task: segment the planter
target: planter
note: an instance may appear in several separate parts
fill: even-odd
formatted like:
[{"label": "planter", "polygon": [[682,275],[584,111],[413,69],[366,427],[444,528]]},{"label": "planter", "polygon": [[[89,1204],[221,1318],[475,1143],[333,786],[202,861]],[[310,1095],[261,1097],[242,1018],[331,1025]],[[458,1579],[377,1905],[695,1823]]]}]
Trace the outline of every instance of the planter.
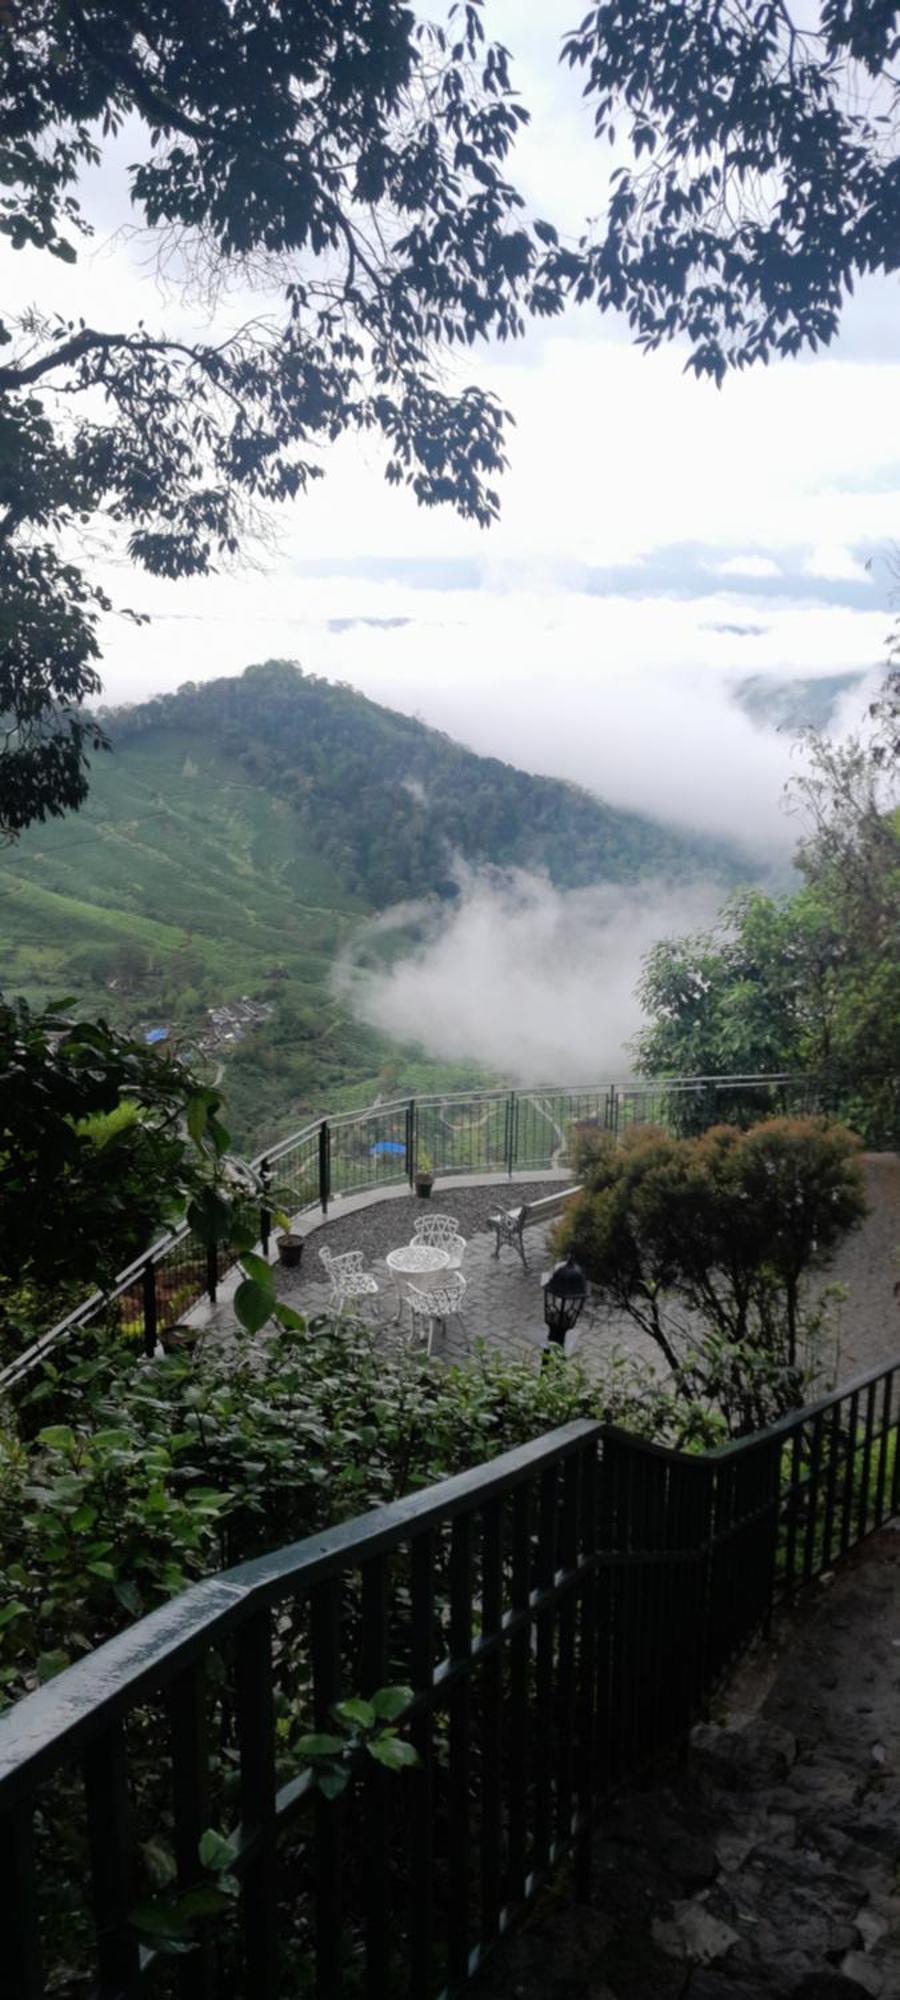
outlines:
[{"label": "planter", "polygon": [[422,1171],[415,1174],[415,1190],[418,1197],[422,1199],[430,1199],[435,1177],[431,1171]]},{"label": "planter", "polygon": [[288,1268],[296,1268],[300,1266],[303,1254],[304,1240],[301,1235],[286,1232],[277,1237],[276,1242],[278,1253],[282,1265]]}]

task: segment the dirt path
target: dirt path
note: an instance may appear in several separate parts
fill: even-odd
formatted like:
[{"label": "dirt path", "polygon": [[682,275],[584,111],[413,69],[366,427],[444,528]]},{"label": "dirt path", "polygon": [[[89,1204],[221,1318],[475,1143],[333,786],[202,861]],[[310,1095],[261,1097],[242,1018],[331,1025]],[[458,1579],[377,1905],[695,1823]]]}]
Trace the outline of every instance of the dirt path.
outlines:
[{"label": "dirt path", "polygon": [[733,1681],[719,1720],[696,1729],[687,1765],[664,1781],[625,1793],[608,1811],[596,1852],[592,1907],[572,1910],[565,1884],[498,1956],[476,1991],[482,2000],[899,2000],[900,1976],[900,1532],[887,1529],[781,1622],[773,1644]]}]

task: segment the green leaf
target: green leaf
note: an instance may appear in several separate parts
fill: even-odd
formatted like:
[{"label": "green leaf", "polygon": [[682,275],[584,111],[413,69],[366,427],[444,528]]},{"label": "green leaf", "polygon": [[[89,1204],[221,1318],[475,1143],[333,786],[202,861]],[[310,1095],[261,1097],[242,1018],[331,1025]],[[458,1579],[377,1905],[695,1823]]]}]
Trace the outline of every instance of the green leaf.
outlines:
[{"label": "green leaf", "polygon": [[272,1269],[264,1258],[252,1252],[245,1252],[241,1258],[241,1265],[248,1278],[271,1290],[274,1296],[274,1275]]},{"label": "green leaf", "polygon": [[0,1610],[0,1630],[20,1616],[27,1615],[28,1607],[21,1600],[13,1599]]},{"label": "green leaf", "polygon": [[70,1426],[62,1425],[56,1425],[43,1428],[38,1434],[38,1442],[51,1449],[69,1451],[75,1448],[76,1440],[74,1431]]},{"label": "green leaf", "polygon": [[129,1914],[129,1924],[138,1934],[151,1939],[157,1951],[173,1956],[183,1954],[195,1949],[195,1943],[190,1934],[190,1918],[176,1903],[151,1901],[137,1906]]},{"label": "green leaf", "polygon": [[187,1891],[179,1898],[179,1908],[186,1918],[191,1919],[201,1918],[218,1914],[233,1901],[237,1885],[230,1889],[220,1884],[198,1884]]},{"label": "green leaf", "polygon": [[305,1331],[307,1324],[305,1317],[293,1308],[283,1304],[276,1304],[273,1308],[272,1316],[284,1331]]},{"label": "green leaf", "polygon": [[376,1710],[372,1704],[362,1698],[350,1698],[334,1705],[332,1712],[338,1720],[349,1722],[363,1729],[373,1728],[376,1721]]},{"label": "green leaf", "polygon": [[42,1685],[67,1668],[70,1663],[68,1654],[61,1649],[50,1649],[39,1654],[36,1663],[36,1671],[38,1682]]},{"label": "green leaf", "polygon": [[312,1761],[320,1757],[341,1755],[347,1747],[345,1738],[324,1732],[302,1736],[297,1742],[296,1749],[301,1758]]},{"label": "green leaf", "polygon": [[409,1686],[398,1684],[383,1687],[375,1692],[372,1697],[372,1705],[379,1720],[392,1721],[414,1700],[414,1690]]},{"label": "green leaf", "polygon": [[86,1568],[89,1573],[104,1581],[115,1581],[117,1573],[115,1567],[106,1560],[95,1560],[87,1563]]},{"label": "green leaf", "polygon": [[198,1845],[199,1859],[204,1867],[215,1873],[229,1869],[234,1863],[236,1851],[234,1842],[211,1827],[204,1831]]},{"label": "green leaf", "polygon": [[176,1878],[177,1873],[175,1859],[169,1847],[162,1841],[157,1838],[151,1838],[141,1844],[141,1855],[149,1877],[157,1889],[167,1888]]},{"label": "green leaf", "polygon": [[207,1092],[201,1091],[193,1095],[187,1103],[186,1122],[189,1135],[197,1147],[201,1146],[206,1130],[209,1113],[209,1100]]},{"label": "green leaf", "polygon": [[413,1745],[394,1735],[386,1734],[373,1739],[367,1746],[370,1755],[380,1763],[392,1770],[415,1767],[419,1762],[418,1753]]},{"label": "green leaf", "polygon": [[227,1152],[230,1142],[230,1133],[217,1117],[210,1115],[207,1121],[207,1131],[212,1140],[216,1155],[220,1158]]},{"label": "green leaf", "polygon": [[328,1798],[332,1799],[336,1797],[346,1789],[349,1778],[349,1772],[332,1768],[322,1771],[316,1778],[316,1788]]},{"label": "green leaf", "polygon": [[253,1279],[246,1279],[238,1286],[234,1301],[234,1310],[242,1326],[253,1336],[271,1317],[273,1301],[273,1293]]},{"label": "green leaf", "polygon": [[115,1583],[114,1590],[114,1595],[116,1599],[130,1616],[136,1618],[140,1616],[144,1607],[140,1592],[134,1582],[126,1579]]}]

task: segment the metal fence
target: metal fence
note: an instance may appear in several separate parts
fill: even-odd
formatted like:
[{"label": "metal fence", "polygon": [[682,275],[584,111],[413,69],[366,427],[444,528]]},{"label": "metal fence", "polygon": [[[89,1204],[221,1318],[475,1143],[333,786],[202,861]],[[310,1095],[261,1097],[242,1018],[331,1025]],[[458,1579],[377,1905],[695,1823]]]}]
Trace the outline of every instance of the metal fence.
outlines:
[{"label": "metal fence", "polygon": [[[572,1855],[574,1893],[588,1894],[593,1823],[610,1789],[682,1739],[718,1680],[784,1595],[830,1566],[898,1507],[900,1359],[762,1433],[704,1456],[681,1455],[586,1421],[572,1424],[461,1476],[195,1586],[26,1698],[0,1720],[0,1866],[6,1897],[0,1993],[22,2000],[89,1992],[98,2000],[121,2000],[148,1991],[172,2000],[333,2000],[359,1994],[427,2000],[458,1994],[561,1857]],[[335,1701],[403,1682],[410,1690],[396,1725],[417,1748],[418,1766],[393,1775],[359,1749],[343,1796],[326,1798],[291,1745],[301,1729],[329,1730]],[[147,1891],[146,1856],[150,1842],[170,1842],[182,1892],[196,1896],[198,1934],[192,1950],[174,1960],[140,1940],[133,1911]],[[198,1861],[199,1839],[210,1824],[232,1837],[234,1894],[211,1898]]]},{"label": "metal fence", "polygon": [[[810,1075],[674,1079],[622,1089],[613,1084],[528,1090],[498,1090],[416,1097],[320,1118],[253,1162],[281,1207],[296,1216],[319,1209],[326,1214],[332,1199],[414,1183],[418,1169],[429,1167],[437,1176],[537,1173],[569,1167],[578,1133],[595,1128],[620,1133],[639,1124],[659,1124],[679,1135],[696,1133],[721,1120],[748,1122],[765,1115],[819,1111],[842,1113],[844,1106],[831,1085]],[[123,1272],[109,1294],[96,1293],[24,1350],[0,1375],[0,1395],[16,1388],[61,1345],[78,1341],[79,1332],[106,1322],[135,1342],[135,1352],[147,1351],[204,1296],[213,1299],[229,1260],[225,1252],[212,1253],[186,1228],[161,1240]],[[260,1243],[268,1252],[271,1212],[262,1207],[258,1219]]]}]

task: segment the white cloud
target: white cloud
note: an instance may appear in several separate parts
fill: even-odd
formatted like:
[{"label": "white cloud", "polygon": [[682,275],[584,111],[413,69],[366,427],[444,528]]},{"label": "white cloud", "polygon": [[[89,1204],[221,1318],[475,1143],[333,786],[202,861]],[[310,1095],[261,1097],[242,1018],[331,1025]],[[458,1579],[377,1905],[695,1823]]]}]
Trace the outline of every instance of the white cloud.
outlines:
[{"label": "white cloud", "polygon": [[678,891],[651,881],[637,890],[614,885],[569,892],[556,891],[545,879],[523,872],[460,870],[460,902],[431,911],[424,905],[402,906],[369,926],[355,944],[416,919],[429,925],[425,942],[384,972],[356,973],[348,960],[338,969],[337,986],[365,1021],[403,1040],[420,1042],[432,1056],[479,1060],[528,1085],[561,1078],[575,1086],[628,1076],[634,1064],[626,1045],[641,1024],[641,1014],[634,990],[644,953],[657,938],[706,926],[722,903],[721,887],[702,881]]},{"label": "white cloud", "polygon": [[872,585],[872,574],[847,545],[835,544],[822,544],[813,549],[806,562],[806,573],[814,577],[860,582]]},{"label": "white cloud", "polygon": [[778,578],[782,573],[779,565],[770,559],[749,553],[738,555],[711,565],[715,573],[728,577],[763,578]]},{"label": "white cloud", "polygon": [[[166,622],[133,633],[124,625],[112,637],[127,650],[128,669],[112,678],[117,694],[136,681],[139,694],[241,669],[251,660],[283,655],[441,728],[478,750],[532,770],[573,779],[621,806],[745,841],[757,851],[785,852],[795,835],[780,809],[783,787],[794,766],[789,740],[752,722],[731,698],[734,681],[748,674],[804,675],[872,667],[882,656],[887,619],[881,611],[863,612],[826,604],[766,603],[766,627],[738,638],[721,626],[752,623],[747,601],[733,592],[695,598],[595,596],[571,589],[548,568],[537,585],[475,590],[416,589],[407,582],[344,577],[246,576],[211,581],[193,595],[197,615],[185,618],[177,586],[157,586],[157,602]],[[363,622],[376,615],[406,620],[394,628]],[[359,620],[335,632],[334,618]]]}]

